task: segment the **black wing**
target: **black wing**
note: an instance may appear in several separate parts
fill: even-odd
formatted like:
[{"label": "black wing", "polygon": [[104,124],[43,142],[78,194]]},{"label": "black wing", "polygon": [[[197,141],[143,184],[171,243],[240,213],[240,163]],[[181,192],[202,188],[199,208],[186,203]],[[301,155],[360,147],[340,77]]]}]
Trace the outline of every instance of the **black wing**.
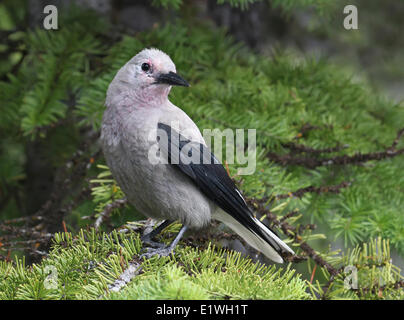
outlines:
[{"label": "black wing", "polygon": [[159,143],[161,151],[166,154],[169,163],[176,167],[190,178],[205,195],[222,209],[247,228],[266,240],[277,252],[282,251],[281,247],[260,228],[255,224],[253,214],[239,191],[223,166],[209,150],[209,149],[202,144],[190,141],[166,124],[158,123],[158,128],[169,139],[160,139]]}]

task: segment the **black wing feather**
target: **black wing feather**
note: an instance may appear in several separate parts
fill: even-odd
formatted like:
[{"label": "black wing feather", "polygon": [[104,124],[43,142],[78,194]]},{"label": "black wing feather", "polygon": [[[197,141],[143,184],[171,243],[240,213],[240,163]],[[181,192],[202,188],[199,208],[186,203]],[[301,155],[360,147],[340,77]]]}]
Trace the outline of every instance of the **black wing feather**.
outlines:
[{"label": "black wing feather", "polygon": [[[168,161],[189,177],[206,196],[240,223],[264,239],[278,252],[282,251],[281,247],[266,233],[255,223],[253,214],[247,205],[241,194],[223,166],[210,151],[207,147],[199,143],[192,142],[181,135],[169,126],[162,123],[158,123],[158,129],[164,131],[168,138],[168,141],[162,141],[165,139],[160,139],[160,147],[162,151],[167,153]],[[196,163],[185,161],[181,156],[184,146],[187,146],[187,156],[191,157],[191,152],[196,154],[199,159]],[[177,161],[172,162],[173,158]]]}]

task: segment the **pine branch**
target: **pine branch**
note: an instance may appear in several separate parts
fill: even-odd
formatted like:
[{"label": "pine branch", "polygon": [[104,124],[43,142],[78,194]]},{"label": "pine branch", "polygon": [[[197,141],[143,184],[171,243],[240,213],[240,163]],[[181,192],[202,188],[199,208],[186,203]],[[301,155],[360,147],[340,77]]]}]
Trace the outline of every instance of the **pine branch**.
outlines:
[{"label": "pine branch", "polygon": [[[301,232],[303,228],[297,228],[291,225],[283,219],[284,220],[278,220],[275,214],[269,210],[265,208],[263,204],[256,200],[251,198],[246,197],[246,202],[249,204],[262,215],[266,216],[270,222],[272,224],[280,228],[283,232],[286,235],[300,245],[300,248],[304,251],[306,255],[313,259],[317,264],[325,268],[330,274],[335,275],[339,273],[331,264],[326,261],[312,248],[306,242],[302,240]],[[286,259],[293,261],[293,257],[287,256]],[[311,224],[309,227],[311,229],[315,227]],[[296,214],[294,213],[290,213],[289,217]]]},{"label": "pine branch", "polygon": [[388,289],[398,290],[402,288],[404,288],[404,280],[398,280],[398,281],[381,286],[376,285],[371,287],[359,288],[358,289],[352,288],[351,290],[355,292],[358,296],[358,297],[362,297],[368,294],[372,294],[376,295],[381,298],[383,294],[383,292],[387,290]]},{"label": "pine branch", "polygon": [[95,220],[94,227],[97,231],[105,219],[109,218],[110,214],[114,211],[113,210],[121,208],[127,205],[128,202],[126,198],[122,198],[124,199],[118,199],[106,205],[103,211],[99,213],[99,217]]},{"label": "pine branch", "polygon": [[119,279],[115,280],[114,283],[108,286],[108,290],[112,292],[118,292],[130,282],[133,278],[134,277],[142,273],[142,267],[140,263],[136,261],[132,261],[124,271],[119,277]]},{"label": "pine branch", "polygon": [[0,231],[2,231],[2,234],[0,238],[0,250],[10,252],[17,250],[19,251],[23,250],[32,255],[38,255],[44,256],[46,253],[42,250],[37,249],[42,245],[46,245],[52,238],[53,234],[44,232],[40,232],[33,228],[22,226],[14,226],[13,223],[18,223],[32,219],[37,221],[41,221],[43,219],[36,219],[36,217],[27,217],[27,219],[13,219],[5,221],[0,224]]},{"label": "pine branch", "polygon": [[398,131],[395,139],[392,144],[388,150],[395,151],[397,146],[399,142],[399,141],[403,135],[404,133],[404,128]]},{"label": "pine branch", "polygon": [[[318,194],[327,193],[336,193],[336,194],[340,193],[341,189],[349,187],[351,184],[351,182],[343,182],[337,185],[325,186],[315,187],[317,186],[310,186],[298,189],[298,190],[284,194],[275,195],[276,200],[277,199],[284,199],[294,197],[301,199],[306,193],[314,193]],[[268,197],[264,197],[261,201],[265,202],[268,201]]]},{"label": "pine branch", "polygon": [[291,150],[291,153],[306,153],[315,154],[332,153],[340,151],[349,147],[348,145],[344,145],[342,146],[338,145],[334,147],[319,149],[312,148],[301,144],[299,144],[292,142],[286,142],[288,143],[283,143],[282,146]]}]

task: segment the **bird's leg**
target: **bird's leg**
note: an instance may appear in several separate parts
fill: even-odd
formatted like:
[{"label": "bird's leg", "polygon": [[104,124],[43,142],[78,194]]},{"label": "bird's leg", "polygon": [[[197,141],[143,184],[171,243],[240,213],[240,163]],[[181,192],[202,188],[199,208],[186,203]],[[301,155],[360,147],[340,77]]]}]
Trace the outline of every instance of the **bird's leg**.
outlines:
[{"label": "bird's leg", "polygon": [[173,251],[176,246],[181,238],[182,238],[183,234],[186,232],[187,228],[187,226],[185,225],[183,225],[176,237],[169,246],[171,252],[172,251]]},{"label": "bird's leg", "polygon": [[158,226],[150,232],[142,236],[141,241],[151,246],[156,247],[164,247],[164,244],[151,240],[156,236],[164,229],[174,221],[169,220],[165,220]]},{"label": "bird's leg", "polygon": [[141,257],[144,257],[149,258],[155,255],[165,256],[169,256],[174,250],[174,249],[183,235],[187,229],[187,226],[182,226],[182,227],[177,235],[170,245],[167,246],[162,248],[148,248],[146,253],[142,254]]}]

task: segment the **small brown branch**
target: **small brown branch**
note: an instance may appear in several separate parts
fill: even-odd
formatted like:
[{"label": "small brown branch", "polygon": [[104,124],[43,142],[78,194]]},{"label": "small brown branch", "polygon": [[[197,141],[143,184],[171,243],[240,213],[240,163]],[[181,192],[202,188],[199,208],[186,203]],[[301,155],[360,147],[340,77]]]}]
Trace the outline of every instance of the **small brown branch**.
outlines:
[{"label": "small brown branch", "polygon": [[374,294],[382,295],[383,291],[390,288],[396,290],[401,289],[399,288],[404,288],[404,280],[399,280],[399,281],[381,286],[376,285],[372,287],[368,288],[364,288],[350,289],[352,290],[360,297],[364,295],[369,293]]},{"label": "small brown branch", "polygon": [[279,221],[281,223],[294,216],[298,214],[300,212],[297,210],[293,210],[295,211],[291,211],[280,218]]},{"label": "small brown branch", "polygon": [[[351,182],[343,182],[337,185],[325,186],[315,187],[317,186],[310,186],[298,189],[296,191],[285,194],[276,195],[275,198],[278,199],[284,199],[294,197],[301,199],[306,193],[314,193],[318,194],[325,193],[340,193],[341,189],[349,187],[351,184]],[[266,200],[268,200],[267,197]]]},{"label": "small brown branch", "polygon": [[302,241],[302,239],[297,236],[296,239],[299,244],[300,244],[300,248],[311,258],[319,265],[325,268],[330,274],[335,276],[339,273],[337,269],[336,269],[319,255],[317,254],[315,250],[310,247],[306,242]]},{"label": "small brown branch", "polygon": [[35,229],[37,228],[27,228],[23,226],[15,226],[11,223],[19,223],[28,219],[22,219],[18,218],[7,220],[6,222],[0,223],[0,231],[2,231],[2,234],[0,238],[0,251],[7,251],[8,253],[6,259],[10,260],[9,257],[12,251],[19,251],[23,250],[28,252],[33,255],[37,255],[42,256],[47,255],[45,251],[37,249],[42,245],[46,245],[54,235],[50,233],[40,232]]},{"label": "small brown branch", "polygon": [[394,151],[396,148],[399,142],[399,141],[403,135],[404,133],[404,128],[400,130],[399,130],[397,134],[395,139],[389,149]]},{"label": "small brown branch", "polygon": [[[52,236],[53,235],[44,235],[44,237],[42,238],[28,240],[12,241],[2,243],[2,245],[0,248],[0,250],[11,250],[11,249],[15,250],[17,245],[18,246],[25,245],[29,245],[41,243],[48,241]],[[19,248],[20,250],[23,248]],[[1,248],[4,247],[3,249]]]},{"label": "small brown branch", "polygon": [[[305,228],[297,228],[289,224],[286,219],[282,220],[278,220],[277,216],[269,210],[265,208],[263,204],[256,200],[251,198],[246,197],[246,202],[254,208],[259,213],[266,216],[272,225],[279,227],[283,232],[286,235],[300,245],[300,247],[305,253],[308,256],[315,261],[315,263],[324,268],[332,275],[338,275],[338,270],[334,268],[331,264],[326,261],[312,248],[303,240],[300,234]],[[290,261],[294,258],[292,257],[284,257]],[[307,226],[312,229],[316,226],[311,225]],[[289,214],[291,216],[296,214],[294,210],[294,212]]]},{"label": "small brown branch", "polygon": [[314,169],[319,166],[340,165],[354,164],[355,165],[374,160],[381,160],[395,157],[399,155],[404,154],[404,148],[395,151],[389,150],[379,152],[363,154],[357,153],[351,156],[345,155],[328,158],[319,159],[308,157],[296,157],[292,154],[280,155],[270,152],[267,155],[270,160],[283,165],[294,165],[303,166],[310,169]]},{"label": "small brown branch", "polygon": [[342,272],[343,268],[342,267],[337,270],[337,274],[333,275],[331,275],[328,281],[324,287],[323,289],[323,293],[320,298],[322,300],[326,300],[327,298],[328,293],[330,288],[334,282],[336,277]]},{"label": "small brown branch", "polygon": [[340,151],[349,147],[348,145],[338,145],[334,147],[319,149],[312,148],[301,144],[299,144],[292,142],[288,142],[281,145],[286,148],[287,148],[292,151],[290,152],[297,153],[305,153],[316,154],[331,153]]},{"label": "small brown branch", "polygon": [[[343,165],[352,164],[356,165],[373,160],[381,160],[395,157],[404,154],[404,148],[396,149],[399,141],[402,137],[404,133],[404,128],[399,130],[395,138],[390,147],[387,148],[383,151],[367,153],[363,154],[359,152],[351,156],[347,155],[343,155],[325,158],[320,158],[304,156],[296,156],[292,152],[287,154],[281,155],[268,151],[267,156],[270,160],[283,165],[297,165],[306,167],[310,169],[313,169],[319,166],[336,165]],[[308,147],[304,147],[309,151]],[[301,145],[300,148],[303,148]]]},{"label": "small brown branch", "polygon": [[114,283],[108,286],[108,290],[114,292],[118,292],[129,283],[132,279],[134,277],[141,273],[142,273],[142,268],[141,263],[137,262],[138,261],[134,261],[129,263],[128,267],[123,271],[119,278],[114,281]]},{"label": "small brown branch", "polygon": [[43,217],[38,215],[39,216],[25,216],[17,218],[5,220],[4,221],[0,221],[0,224],[14,224],[29,221],[27,220],[37,221],[41,221],[44,219]]},{"label": "small brown branch", "polygon": [[3,232],[7,233],[6,235],[2,235],[2,237],[16,238],[23,237],[21,238],[37,239],[48,238],[52,237],[52,234],[50,233],[39,232],[33,228],[18,227],[10,225],[0,224],[0,228]]},{"label": "small brown branch", "polygon": [[126,198],[122,198],[124,199],[118,199],[109,204],[106,205],[104,209],[99,215],[94,224],[94,227],[97,231],[105,219],[109,217],[113,210],[124,207],[128,202]]}]

